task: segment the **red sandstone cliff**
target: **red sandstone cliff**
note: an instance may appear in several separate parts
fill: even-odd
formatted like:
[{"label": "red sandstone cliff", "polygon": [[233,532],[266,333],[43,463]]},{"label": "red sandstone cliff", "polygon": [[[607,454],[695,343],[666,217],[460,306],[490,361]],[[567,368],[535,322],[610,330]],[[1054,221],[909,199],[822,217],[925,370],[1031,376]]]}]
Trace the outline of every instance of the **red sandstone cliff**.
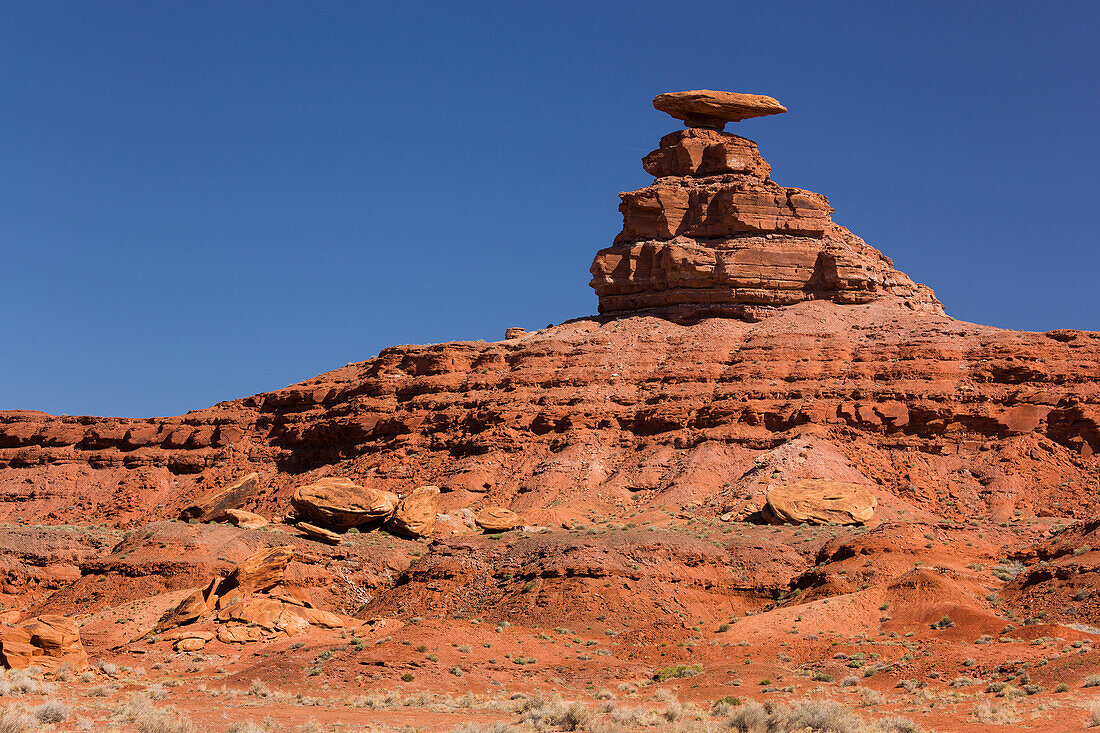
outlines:
[{"label": "red sandstone cliff", "polygon": [[0,412],[0,516],[71,522],[99,518],[125,522],[175,517],[191,495],[255,469],[263,475],[250,508],[285,513],[292,488],[316,473],[344,475],[401,493],[427,482],[442,486],[444,508],[491,502],[521,508],[538,521],[555,521],[598,508],[707,504],[719,512],[733,501],[722,491],[738,481],[761,453],[806,434],[832,444],[884,492],[948,516],[1015,510],[1077,516],[1093,513],[1100,477],[1100,334],[1074,331],[1023,333],[958,322],[946,316],[931,290],[896,270],[890,260],[830,219],[832,209],[822,195],[777,185],[752,141],[714,129],[694,128],[667,135],[642,164],[657,178],[652,186],[622,195],[623,230],[591,266],[601,314],[511,340],[397,347],[297,385],[169,418],[135,419],[56,417],[34,412]]}]

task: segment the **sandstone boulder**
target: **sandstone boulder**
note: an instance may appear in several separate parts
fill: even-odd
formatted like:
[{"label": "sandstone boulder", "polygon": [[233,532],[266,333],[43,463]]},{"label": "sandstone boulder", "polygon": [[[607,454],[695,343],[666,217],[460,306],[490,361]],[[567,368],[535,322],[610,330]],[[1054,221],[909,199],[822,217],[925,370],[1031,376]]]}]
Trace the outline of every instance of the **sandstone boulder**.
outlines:
[{"label": "sandstone boulder", "polygon": [[386,519],[395,511],[399,497],[391,492],[360,486],[347,479],[327,477],[298,488],[291,501],[296,510],[314,523],[335,530],[346,530],[361,524]]},{"label": "sandstone boulder", "polygon": [[200,637],[186,637],[175,642],[174,649],[181,652],[191,652],[201,650],[207,644],[208,640]]},{"label": "sandstone boulder", "polygon": [[764,518],[772,524],[858,524],[868,522],[873,516],[877,501],[864,486],[858,484],[818,479],[804,479],[792,482],[773,485],[767,490],[767,502],[762,511]]},{"label": "sandstone boulder", "polygon": [[238,623],[229,623],[219,627],[216,638],[224,643],[242,643],[260,641],[264,640],[264,631],[261,627]]},{"label": "sandstone boulder", "polygon": [[241,561],[227,579],[227,587],[234,587],[242,595],[265,591],[282,583],[286,568],[295,553],[294,545],[285,545],[266,548]]},{"label": "sandstone boulder", "polygon": [[232,524],[245,529],[258,529],[268,525],[269,521],[265,518],[255,513],[237,509],[228,509],[226,512],[227,517]]},{"label": "sandstone boulder", "polygon": [[8,669],[20,669],[34,665],[48,671],[55,671],[63,665],[68,665],[77,671],[88,666],[88,658],[79,637],[78,624],[74,619],[53,615],[45,615],[24,621],[13,628],[4,629],[0,644],[0,662]]},{"label": "sandstone boulder", "polygon": [[387,527],[391,529],[396,533],[416,538],[425,537],[431,534],[435,524],[439,506],[440,489],[435,486],[424,486],[413,490],[401,499],[392,517],[388,520]]},{"label": "sandstone boulder", "polygon": [[505,330],[505,340],[513,340],[521,338],[527,334],[527,331],[521,327],[511,327]]},{"label": "sandstone boulder", "polygon": [[309,537],[325,543],[336,545],[340,543],[342,535],[306,522],[299,522],[296,526]]},{"label": "sandstone boulder", "polygon": [[222,521],[227,518],[229,510],[238,509],[246,503],[255,493],[261,474],[253,472],[246,475],[229,485],[211,490],[196,498],[192,504],[184,509],[181,518],[185,520],[196,519],[203,522]]},{"label": "sandstone boulder", "polygon": [[756,117],[784,113],[788,110],[771,96],[708,90],[690,90],[660,94],[653,99],[654,108],[684,122],[687,127],[700,127],[720,130],[728,123]]},{"label": "sandstone boulder", "polygon": [[475,512],[475,521],[477,525],[487,532],[503,532],[522,526],[523,520],[519,515],[505,508],[497,506],[489,506]]},{"label": "sandstone boulder", "polygon": [[205,588],[197,589],[178,604],[164,613],[154,628],[153,633],[160,634],[168,630],[193,623],[203,617],[213,606],[216,600],[215,596],[224,579],[220,577],[214,577]]}]

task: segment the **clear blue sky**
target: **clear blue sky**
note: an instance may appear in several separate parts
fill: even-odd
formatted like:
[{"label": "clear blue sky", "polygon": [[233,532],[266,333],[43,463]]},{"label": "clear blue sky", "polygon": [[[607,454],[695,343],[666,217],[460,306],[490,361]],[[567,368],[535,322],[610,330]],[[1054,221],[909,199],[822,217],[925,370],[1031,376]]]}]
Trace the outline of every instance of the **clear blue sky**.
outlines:
[{"label": "clear blue sky", "polygon": [[1098,150],[1100,2],[709,3],[709,10],[671,2],[495,3],[338,2],[0,2],[0,300],[5,324],[0,365],[0,408],[40,409],[59,414],[166,415],[291,384],[397,344],[501,337],[506,326],[540,327],[596,311],[586,268],[620,228],[617,192],[649,184],[638,160],[678,125],[649,104],[658,92],[702,87],[770,94],[791,112],[730,127],[758,142],[778,182],[823,192],[837,209],[834,217],[935,289],[955,318],[1032,331],[1063,327],[1100,330]]}]

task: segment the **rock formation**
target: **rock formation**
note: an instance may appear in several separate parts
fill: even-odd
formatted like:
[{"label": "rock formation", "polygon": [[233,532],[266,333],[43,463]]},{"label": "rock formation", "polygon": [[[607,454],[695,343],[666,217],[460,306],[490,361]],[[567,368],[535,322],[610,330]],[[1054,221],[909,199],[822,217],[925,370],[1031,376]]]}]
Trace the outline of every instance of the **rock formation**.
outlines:
[{"label": "rock formation", "polygon": [[688,91],[659,94],[653,101],[654,107],[685,123],[686,127],[722,130],[726,123],[739,121],[755,117],[783,113],[788,110],[776,100],[768,96],[707,90],[692,90]]},{"label": "rock formation", "polygon": [[[161,617],[151,632],[172,640],[177,651],[196,651],[215,638],[227,643],[239,643],[269,639],[277,635],[299,636],[313,626],[324,628],[358,627],[361,622],[316,608],[302,589],[284,586],[286,568],[294,554],[294,546],[273,546],[260,551],[243,560],[226,578],[215,577],[205,587],[195,590]],[[193,626],[205,621],[214,627],[205,629]]]},{"label": "rock formation", "polygon": [[43,615],[4,629],[0,630],[0,661],[7,669],[21,669],[31,666],[37,666],[48,671],[55,671],[66,665],[75,670],[86,668],[89,661],[80,640],[78,623],[73,619],[55,615]]},{"label": "rock formation", "polygon": [[[22,410],[0,413],[0,520],[32,513],[45,521],[76,522],[89,515],[120,524],[241,509],[280,518],[294,506],[310,523],[336,531],[390,516],[403,494],[425,484],[439,485],[441,512],[495,505],[518,511],[531,523],[560,525],[568,513],[634,502],[673,507],[714,496],[716,486],[737,481],[761,453],[809,435],[836,448],[868,483],[947,517],[969,516],[978,506],[988,511],[1085,516],[1100,485],[1095,451],[1100,450],[1100,334],[1067,330],[1030,334],[965,323],[946,317],[930,289],[914,283],[881,254],[833,222],[824,196],[777,185],[753,142],[710,126],[672,132],[642,163],[657,178],[652,186],[623,195],[623,229],[612,246],[597,253],[592,269],[602,315],[496,341],[395,347],[300,384],[168,418],[132,419],[51,416]],[[237,483],[253,471],[262,477],[248,496],[238,496]],[[343,485],[328,480],[338,464]],[[722,498],[722,512],[742,511]],[[846,480],[828,474],[799,477]]]},{"label": "rock formation", "polygon": [[398,534],[416,538],[430,536],[434,527],[439,507],[440,490],[435,486],[425,486],[415,489],[402,497],[393,515],[387,522],[387,526]]},{"label": "rock formation", "polygon": [[804,479],[795,482],[777,484],[768,490],[763,515],[767,521],[777,524],[838,524],[842,525],[866,523],[873,517],[876,500],[865,487],[853,483],[823,480]]},{"label": "rock formation", "polygon": [[[195,685],[204,663],[222,687],[262,682],[331,691],[338,685],[426,697],[429,691],[556,686],[592,689],[691,669],[699,678],[677,689],[706,708],[738,678],[784,680],[782,689],[746,685],[737,693],[782,707],[786,689],[816,696],[860,668],[865,697],[920,683],[945,700],[980,675],[1062,716],[1034,724],[1060,730],[1080,724],[1081,704],[1048,696],[1067,680],[1082,691],[1098,660],[1091,633],[1100,622],[1100,528],[1095,497],[1100,493],[1100,334],[1066,330],[1025,334],[946,318],[933,293],[896,270],[888,259],[833,222],[824,196],[777,185],[753,142],[721,130],[729,121],[784,111],[773,99],[703,91],[662,95],[654,104],[688,123],[642,160],[655,184],[622,196],[623,230],[592,264],[601,314],[534,331],[508,328],[502,341],[395,347],[300,384],[167,418],[125,419],[0,412],[0,588],[8,611],[0,615],[0,652],[10,665],[82,665],[82,644],[97,657],[140,657],[150,677]],[[921,723],[942,728],[950,703]],[[185,703],[207,709],[206,696],[183,696]],[[114,677],[111,662],[89,674]]]},{"label": "rock formation", "polygon": [[[592,285],[599,297],[599,313],[612,315],[647,312],[690,322],[716,315],[758,320],[779,307],[816,298],[854,305],[894,295],[916,310],[942,315],[942,306],[929,288],[912,282],[885,256],[830,219],[832,208],[822,194],[778,185],[770,179],[770,166],[760,157],[755,142],[721,130],[726,121],[787,111],[774,100],[743,95],[728,100],[711,91],[658,95],[653,105],[685,121],[689,129],[665,135],[657,149],[643,158],[643,167],[656,178],[652,186],[620,194],[624,225],[613,246],[598,252],[591,267]],[[754,109],[751,99],[767,100]]]},{"label": "rock formation", "polygon": [[487,506],[475,513],[475,521],[477,526],[488,532],[503,532],[522,526],[522,518],[514,512],[503,507],[495,506]]},{"label": "rock formation", "polygon": [[387,519],[396,509],[398,497],[390,492],[360,486],[349,480],[337,478],[325,477],[298,489],[292,499],[293,506],[306,517],[330,529],[345,530],[365,523]]}]

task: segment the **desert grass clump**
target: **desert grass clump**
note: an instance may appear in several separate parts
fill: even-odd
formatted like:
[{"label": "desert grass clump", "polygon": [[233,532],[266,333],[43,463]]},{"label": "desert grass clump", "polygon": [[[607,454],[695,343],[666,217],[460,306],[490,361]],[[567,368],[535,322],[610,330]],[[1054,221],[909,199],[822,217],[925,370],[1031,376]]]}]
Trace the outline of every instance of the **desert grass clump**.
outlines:
[{"label": "desert grass clump", "polygon": [[0,733],[27,733],[38,730],[38,720],[25,710],[10,705],[0,711]]},{"label": "desert grass clump", "polygon": [[500,722],[485,724],[463,724],[453,729],[452,733],[515,733],[519,730],[508,723]]},{"label": "desert grass clump", "polygon": [[669,679],[691,677],[700,674],[703,670],[702,665],[677,665],[656,670],[652,676],[652,679],[657,682],[663,682]]},{"label": "desert grass clump", "polygon": [[53,686],[39,679],[40,669],[32,666],[21,670],[0,670],[0,696],[48,695],[53,693]]},{"label": "desert grass clump", "polygon": [[1088,713],[1088,717],[1086,720],[1086,727],[1093,727],[1100,726],[1100,698],[1094,698],[1086,704],[1086,709]]},{"label": "desert grass clump", "polygon": [[33,713],[36,719],[43,724],[65,722],[69,717],[71,713],[71,708],[67,705],[59,700],[49,700],[33,709]]},{"label": "desert grass clump", "polygon": [[272,692],[268,686],[258,679],[253,679],[249,688],[247,694],[254,697],[267,698],[272,697]]},{"label": "desert grass clump", "polygon": [[711,707],[711,715],[717,717],[728,717],[734,713],[737,707],[743,704],[741,700],[734,696],[725,696],[716,700]]},{"label": "desert grass clump", "polygon": [[987,725],[1010,725],[1019,721],[1020,717],[1014,705],[996,704],[987,702],[977,704],[973,710],[973,715],[977,722]]},{"label": "desert grass clump", "polygon": [[1100,674],[1094,674],[1086,677],[1083,686],[1086,687],[1095,687],[1100,686]]},{"label": "desert grass clump", "polygon": [[768,729],[769,715],[763,705],[754,701],[749,701],[735,710],[730,716],[727,722],[730,728],[741,733],[762,733]]},{"label": "desert grass clump", "polygon": [[88,689],[85,694],[90,697],[108,697],[115,692],[113,688],[107,685],[97,685]]},{"label": "desert grass clump", "polygon": [[936,630],[940,630],[953,627],[955,625],[952,619],[948,615],[944,615],[939,621],[930,624],[930,628]]},{"label": "desert grass clump", "polygon": [[835,731],[839,733],[855,733],[863,727],[861,720],[857,718],[843,705],[831,701],[808,699],[795,701],[775,707],[769,715],[768,729],[776,731]]},{"label": "desert grass clump", "polygon": [[666,701],[665,708],[661,711],[660,716],[669,723],[673,723],[681,718],[685,713],[684,705],[673,696]]},{"label": "desert grass clump", "polygon": [[125,704],[116,709],[111,718],[117,722],[126,722],[133,723],[138,733],[191,733],[193,729],[190,720],[167,708],[158,708],[153,705],[149,698],[134,692]]},{"label": "desert grass clump", "polygon": [[920,729],[911,719],[900,716],[891,716],[874,722],[864,730],[868,733],[920,733]]},{"label": "desert grass clump", "polygon": [[524,699],[519,706],[524,721],[539,729],[555,724],[557,719],[564,715],[567,706],[559,695],[555,695],[548,697],[541,695],[533,695]]},{"label": "desert grass clump", "polygon": [[856,686],[860,683],[860,678],[853,675],[850,675],[843,678],[840,684],[845,687],[851,687]]},{"label": "desert grass clump", "polygon": [[96,661],[94,666],[101,672],[106,675],[113,677],[119,675],[119,668],[114,664],[102,659]]},{"label": "desert grass clump", "polygon": [[630,728],[638,728],[648,726],[655,723],[654,717],[646,710],[640,707],[618,707],[611,711],[610,716],[613,723]]},{"label": "desert grass clump", "polygon": [[577,701],[568,706],[564,713],[554,722],[564,730],[572,731],[583,730],[586,728],[591,716],[590,712],[586,706],[581,702]]}]

